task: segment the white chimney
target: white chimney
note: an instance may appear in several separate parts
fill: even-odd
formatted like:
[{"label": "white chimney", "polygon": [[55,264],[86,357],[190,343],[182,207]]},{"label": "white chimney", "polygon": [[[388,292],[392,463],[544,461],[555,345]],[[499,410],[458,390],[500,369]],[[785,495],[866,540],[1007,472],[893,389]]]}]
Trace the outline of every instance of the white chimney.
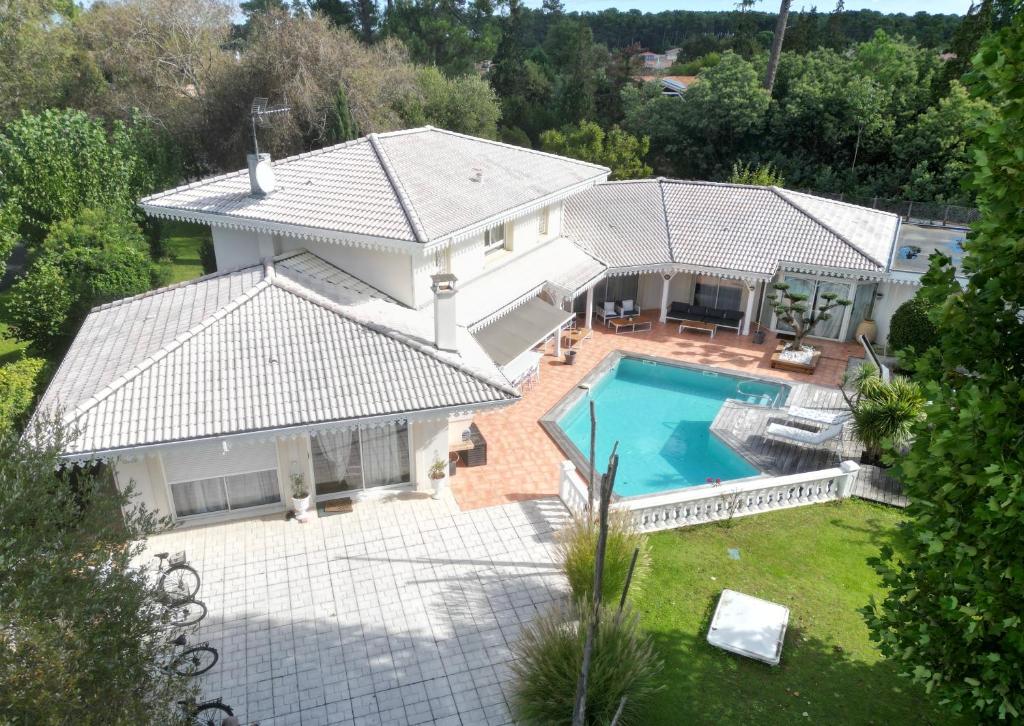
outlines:
[{"label": "white chimney", "polygon": [[435,345],[439,350],[452,351],[457,351],[456,334],[456,312],[455,299],[457,278],[454,274],[445,273],[432,275],[432,289],[434,293]]},{"label": "white chimney", "polygon": [[265,196],[274,190],[275,184],[270,154],[265,153],[247,155],[247,161],[250,183],[251,195],[259,197]]}]

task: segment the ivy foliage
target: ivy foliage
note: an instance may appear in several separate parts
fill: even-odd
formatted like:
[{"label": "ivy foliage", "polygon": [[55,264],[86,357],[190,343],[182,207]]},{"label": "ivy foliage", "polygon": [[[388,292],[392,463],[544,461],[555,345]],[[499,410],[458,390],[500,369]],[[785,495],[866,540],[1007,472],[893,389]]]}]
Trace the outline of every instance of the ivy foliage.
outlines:
[{"label": "ivy foliage", "polygon": [[896,550],[886,548],[874,563],[888,591],[884,598],[864,610],[870,630],[885,655],[902,663],[910,677],[942,695],[952,709],[985,721],[1020,718],[1024,713],[1024,462],[1024,219],[1024,160],[1020,142],[1024,134],[1024,14],[1018,13],[1011,23],[983,43],[968,81],[974,95],[988,99],[997,112],[984,121],[974,146],[975,169],[972,180],[983,214],[970,235],[962,265],[970,280],[961,290],[948,257],[935,257],[920,294],[937,307],[938,344],[915,362],[917,376],[925,383],[926,421],[914,426],[914,443],[908,454],[896,462],[895,471],[911,501]]}]

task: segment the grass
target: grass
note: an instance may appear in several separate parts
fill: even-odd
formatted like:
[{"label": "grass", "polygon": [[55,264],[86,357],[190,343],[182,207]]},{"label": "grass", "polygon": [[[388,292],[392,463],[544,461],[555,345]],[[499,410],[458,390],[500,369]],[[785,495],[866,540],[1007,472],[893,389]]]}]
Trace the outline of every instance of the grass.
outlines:
[{"label": "grass", "polygon": [[162,229],[165,245],[171,260],[171,273],[168,284],[194,279],[204,274],[199,255],[199,249],[203,240],[210,237],[209,228],[205,226],[181,222],[164,222]]},{"label": "grass", "polygon": [[[651,635],[666,666],[661,676],[665,689],[655,696],[645,724],[707,723],[955,724],[931,696],[899,676],[894,665],[884,660],[868,637],[868,630],[859,611],[873,594],[880,594],[878,579],[865,560],[891,539],[901,515],[900,511],[850,499],[842,503],[817,505],[652,535],[652,568],[646,590],[635,599],[645,630]],[[787,605],[791,614],[780,666],[773,668],[711,647],[705,639],[713,610],[724,587]],[[729,548],[739,549],[740,560],[729,559]]]}]

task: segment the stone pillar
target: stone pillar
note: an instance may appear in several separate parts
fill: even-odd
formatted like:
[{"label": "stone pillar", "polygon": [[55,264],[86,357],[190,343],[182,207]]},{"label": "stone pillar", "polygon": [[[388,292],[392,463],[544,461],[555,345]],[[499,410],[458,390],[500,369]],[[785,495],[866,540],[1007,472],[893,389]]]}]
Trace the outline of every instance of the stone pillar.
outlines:
[{"label": "stone pillar", "polygon": [[671,281],[674,275],[673,273],[662,273],[662,291],[661,298],[660,315],[659,319],[661,323],[665,323],[667,318],[669,290]]},{"label": "stone pillar", "polygon": [[742,335],[746,336],[750,334],[751,319],[754,313],[756,299],[757,299],[762,288],[762,284],[757,282],[748,285],[748,294],[745,314],[742,327]]},{"label": "stone pillar", "polygon": [[594,305],[594,287],[590,287],[586,293],[585,318],[585,329],[592,329]]},{"label": "stone pillar", "polygon": [[839,478],[838,487],[838,495],[840,499],[849,498],[854,484],[856,480],[860,467],[856,462],[849,460],[840,462],[839,467],[843,473]]}]

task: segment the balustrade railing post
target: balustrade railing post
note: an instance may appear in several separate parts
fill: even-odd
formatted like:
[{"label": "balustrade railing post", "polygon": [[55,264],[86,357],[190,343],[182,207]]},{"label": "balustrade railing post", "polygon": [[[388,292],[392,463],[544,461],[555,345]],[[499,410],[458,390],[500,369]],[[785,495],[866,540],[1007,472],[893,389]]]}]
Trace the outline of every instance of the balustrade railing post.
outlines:
[{"label": "balustrade railing post", "polygon": [[860,466],[855,462],[851,460],[847,460],[840,463],[839,467],[843,473],[839,478],[838,489],[837,495],[839,499],[849,498],[852,493],[852,489],[857,477]]}]

